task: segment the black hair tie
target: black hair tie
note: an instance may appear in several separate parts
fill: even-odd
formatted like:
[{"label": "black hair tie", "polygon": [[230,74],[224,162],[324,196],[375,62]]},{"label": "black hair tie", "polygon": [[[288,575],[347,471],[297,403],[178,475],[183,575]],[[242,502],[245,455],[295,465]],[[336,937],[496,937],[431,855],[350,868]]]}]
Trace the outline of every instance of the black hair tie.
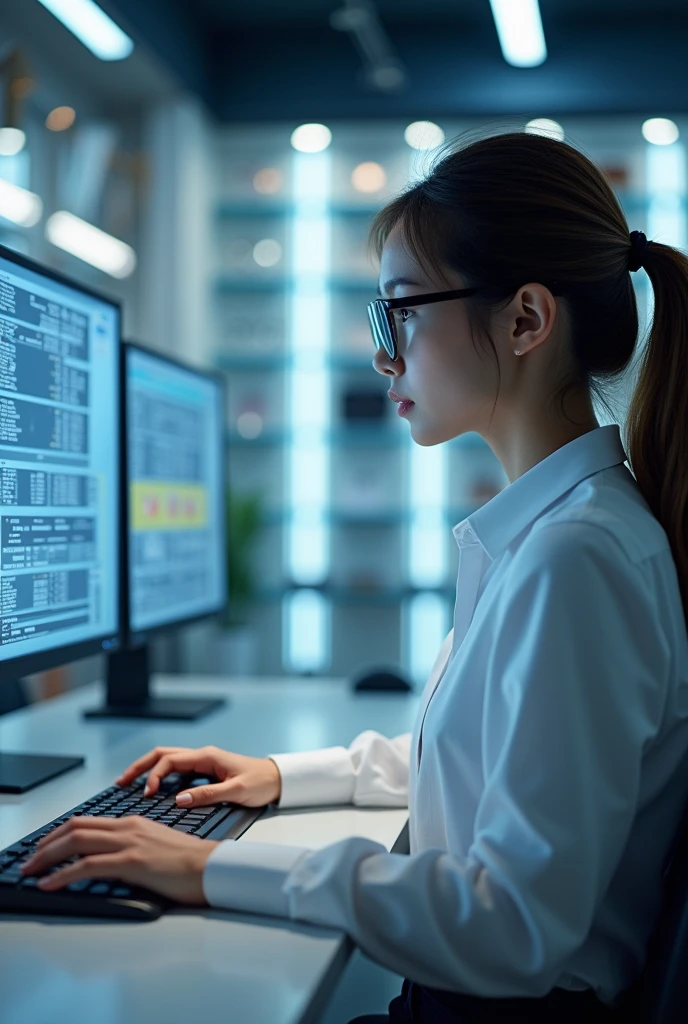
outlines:
[{"label": "black hair tie", "polygon": [[641,231],[636,230],[630,233],[631,246],[629,256],[629,261],[628,268],[629,272],[634,272],[643,267],[647,245],[647,239],[645,234]]}]

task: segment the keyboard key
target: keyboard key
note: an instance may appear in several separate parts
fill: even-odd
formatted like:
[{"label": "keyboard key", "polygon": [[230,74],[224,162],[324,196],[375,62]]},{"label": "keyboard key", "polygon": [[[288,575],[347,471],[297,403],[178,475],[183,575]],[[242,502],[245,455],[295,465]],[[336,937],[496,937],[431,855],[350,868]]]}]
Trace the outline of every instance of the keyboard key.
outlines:
[{"label": "keyboard key", "polygon": [[189,825],[182,823],[170,826],[176,831],[189,833],[194,831],[197,826],[193,825]]},{"label": "keyboard key", "polygon": [[10,885],[14,885],[23,878],[19,865],[15,867],[11,867],[5,870],[0,877],[0,884]]},{"label": "keyboard key", "polygon": [[13,854],[17,856],[20,855],[24,855],[25,849],[22,842],[19,842],[10,847],[7,848],[3,851],[5,855]]},{"label": "keyboard key", "polygon": [[82,879],[69,884],[66,888],[67,891],[74,892],[78,892],[86,890],[91,884],[91,879]]},{"label": "keyboard key", "polygon": [[108,894],[111,887],[109,883],[105,882],[98,882],[93,884],[89,890],[89,893],[94,894]]},{"label": "keyboard key", "polygon": [[132,896],[132,890],[128,887],[120,886],[113,889],[110,895],[117,898],[128,898]]}]

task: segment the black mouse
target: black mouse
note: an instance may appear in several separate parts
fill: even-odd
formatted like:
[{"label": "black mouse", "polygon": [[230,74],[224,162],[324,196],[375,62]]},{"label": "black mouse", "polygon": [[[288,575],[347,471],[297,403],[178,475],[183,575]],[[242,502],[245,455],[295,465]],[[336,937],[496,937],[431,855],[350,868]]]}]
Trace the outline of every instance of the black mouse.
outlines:
[{"label": "black mouse", "polygon": [[361,673],[354,681],[353,688],[355,692],[410,692],[413,688],[409,682],[395,670],[391,669],[374,668]]}]

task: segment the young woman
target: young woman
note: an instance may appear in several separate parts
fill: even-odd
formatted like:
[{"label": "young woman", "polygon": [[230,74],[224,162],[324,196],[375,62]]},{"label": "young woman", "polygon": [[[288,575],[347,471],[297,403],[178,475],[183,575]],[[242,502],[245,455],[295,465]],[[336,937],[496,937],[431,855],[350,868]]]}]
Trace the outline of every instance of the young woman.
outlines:
[{"label": "young woman", "polygon": [[[184,902],[281,915],[346,930],[369,956],[407,977],[385,1020],[417,1024],[478,1021],[611,1021],[621,994],[640,971],[660,905],[662,876],[688,792],[688,648],[684,607],[688,583],[688,391],[688,261],[682,252],[629,231],[622,209],[601,172],[574,147],[545,137],[509,132],[450,148],[428,177],[392,201],[376,218],[371,237],[381,261],[381,295],[370,307],[377,372],[386,375],[417,444],[434,445],[474,430],[488,442],[508,474],[509,486],[453,530],[461,554],[454,622],[427,683],[414,733],[392,739],[366,731],[348,747],[257,759],[217,750],[157,749],[130,766],[120,783],[148,770],[150,792],[173,769],[215,773],[220,783],[179,797],[179,803],[312,804],[346,802],[410,807],[410,856],[392,855],[376,843],[355,837],[316,851],[247,842],[208,843],[144,820],[77,819],[48,836],[27,869],[36,873],[77,853],[83,857],[42,883],[47,890],[82,877],[115,876],[159,890]],[[654,290],[654,318],[628,415],[626,451],[616,425],[599,427],[591,398],[628,368],[636,346],[639,319],[629,270],[646,269]]]}]

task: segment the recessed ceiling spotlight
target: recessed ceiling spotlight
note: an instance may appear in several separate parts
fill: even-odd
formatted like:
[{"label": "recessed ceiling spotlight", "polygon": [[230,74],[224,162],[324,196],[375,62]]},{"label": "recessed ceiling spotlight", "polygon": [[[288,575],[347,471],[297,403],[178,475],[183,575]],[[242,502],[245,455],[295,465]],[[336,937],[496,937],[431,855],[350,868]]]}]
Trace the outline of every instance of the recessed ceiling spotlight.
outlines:
[{"label": "recessed ceiling spotlight", "polygon": [[22,130],[15,127],[2,127],[0,130],[0,156],[13,156],[19,153],[24,147],[26,142],[26,138],[25,134]]},{"label": "recessed ceiling spotlight", "polygon": [[254,247],[253,252],[253,260],[260,266],[267,267],[271,267],[277,264],[280,260],[282,256],[282,248],[278,241],[274,239],[268,238],[260,240]]},{"label": "recessed ceiling spotlight", "polygon": [[445,139],[445,133],[438,125],[430,121],[416,121],[407,126],[404,133],[404,138],[407,144],[414,149],[421,150],[431,149],[435,148],[443,143]]},{"label": "recessed ceiling spotlight", "polygon": [[679,130],[677,125],[672,120],[664,118],[651,118],[644,122],[641,129],[643,136],[647,142],[656,145],[670,145],[679,139]]},{"label": "recessed ceiling spotlight", "polygon": [[242,437],[246,439],[252,440],[260,436],[263,431],[264,423],[263,417],[255,411],[248,410],[241,413],[237,418],[236,425],[237,433]]},{"label": "recessed ceiling spotlight", "polygon": [[256,191],[262,194],[275,194],[281,190],[283,183],[283,175],[277,168],[269,167],[258,169],[253,178],[253,186]]},{"label": "recessed ceiling spotlight", "polygon": [[553,120],[545,118],[538,118],[530,121],[526,124],[525,129],[526,133],[542,135],[553,138],[559,141],[564,141],[565,137],[565,132],[562,126],[557,122]]},{"label": "recessed ceiling spotlight", "polygon": [[291,136],[291,145],[297,150],[306,153],[315,153],[323,151],[328,148],[331,142],[332,136],[331,130],[324,125],[317,123],[308,123],[300,126],[294,130]]},{"label": "recessed ceiling spotlight", "polygon": [[65,130],[71,127],[74,123],[76,115],[74,109],[68,106],[62,106],[54,108],[47,116],[45,123],[47,128],[52,131],[57,132]]},{"label": "recessed ceiling spotlight", "polygon": [[360,192],[371,193],[379,191],[384,187],[387,181],[386,173],[383,167],[379,164],[375,162],[363,162],[356,166],[353,171],[351,176],[352,186]]}]

